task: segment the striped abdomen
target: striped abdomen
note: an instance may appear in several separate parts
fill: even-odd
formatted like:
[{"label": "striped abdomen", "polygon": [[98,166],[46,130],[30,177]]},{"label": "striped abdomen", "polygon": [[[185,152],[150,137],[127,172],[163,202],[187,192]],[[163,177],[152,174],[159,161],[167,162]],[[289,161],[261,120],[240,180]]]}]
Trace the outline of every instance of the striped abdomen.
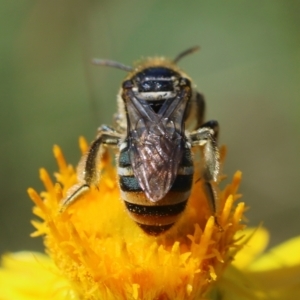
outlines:
[{"label": "striped abdomen", "polygon": [[158,235],[169,229],[178,219],[180,215],[184,210],[191,191],[193,180],[193,164],[190,148],[185,148],[179,167],[177,175],[174,182],[169,191],[162,199],[156,202],[153,202],[148,199],[134,176],[129,156],[129,149],[125,142],[121,147],[119,158],[118,167],[119,182],[121,191],[121,196],[132,219],[147,233],[151,235]]}]

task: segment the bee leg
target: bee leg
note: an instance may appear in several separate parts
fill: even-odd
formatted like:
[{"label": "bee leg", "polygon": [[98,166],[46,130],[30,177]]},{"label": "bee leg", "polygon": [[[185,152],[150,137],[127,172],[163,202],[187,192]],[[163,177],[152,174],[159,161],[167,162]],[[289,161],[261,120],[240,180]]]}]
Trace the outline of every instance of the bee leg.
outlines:
[{"label": "bee leg", "polygon": [[97,166],[104,152],[104,146],[117,146],[120,140],[120,135],[114,130],[107,126],[104,125],[98,129],[99,133],[95,141],[93,141],[86,156],[84,156],[83,161],[79,164],[82,165],[82,169],[78,174],[79,184],[77,184],[70,189],[65,199],[63,199],[60,208],[60,212],[62,212],[77,200],[90,189],[92,185],[98,186],[97,185],[99,181],[100,172]]},{"label": "bee leg", "polygon": [[[216,217],[218,198],[217,188],[217,184],[220,166],[219,157],[219,152],[216,139],[218,134],[218,121],[208,121],[201,126],[198,130],[194,131],[190,134],[190,139],[193,146],[200,146],[202,153],[203,161],[201,173],[202,173],[203,189],[207,197],[211,209]],[[217,226],[221,228],[218,222],[217,218],[215,217],[216,222]]]},{"label": "bee leg", "polygon": [[120,137],[120,133],[111,126],[109,125],[103,124],[97,129],[98,133],[98,136],[107,134],[108,135],[119,137]]},{"label": "bee leg", "polygon": [[215,140],[216,141],[217,141],[219,133],[219,126],[218,121],[214,120],[209,120],[211,121],[208,121],[201,125],[200,128],[208,128],[212,130],[213,130],[213,136]]}]

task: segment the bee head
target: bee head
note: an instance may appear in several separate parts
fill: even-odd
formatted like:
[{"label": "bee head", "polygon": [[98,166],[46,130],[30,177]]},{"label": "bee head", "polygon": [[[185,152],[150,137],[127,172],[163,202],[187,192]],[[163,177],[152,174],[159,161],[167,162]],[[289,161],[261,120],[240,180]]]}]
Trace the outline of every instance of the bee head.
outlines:
[{"label": "bee head", "polygon": [[200,47],[192,47],[181,53],[173,60],[166,59],[162,57],[156,57],[147,59],[139,64],[135,67],[127,66],[115,61],[98,59],[94,59],[93,63],[97,65],[108,66],[120,69],[129,72],[129,73],[122,85],[122,90],[131,89],[135,96],[138,98],[142,105],[146,105],[151,107],[156,114],[160,109],[165,101],[171,98],[175,98],[177,96],[180,89],[183,85],[187,85],[191,86],[191,82],[187,75],[180,70],[176,65],[178,61],[187,55],[197,51]]},{"label": "bee head", "polygon": [[161,65],[151,64],[151,60],[147,62],[146,67],[140,69],[132,74],[132,76],[126,79],[123,83],[122,89],[131,89],[142,104],[148,105],[157,113],[165,101],[171,98],[175,98],[178,94],[180,90],[180,87],[183,83],[190,86],[190,80],[180,71],[176,67],[170,66],[162,59]]}]

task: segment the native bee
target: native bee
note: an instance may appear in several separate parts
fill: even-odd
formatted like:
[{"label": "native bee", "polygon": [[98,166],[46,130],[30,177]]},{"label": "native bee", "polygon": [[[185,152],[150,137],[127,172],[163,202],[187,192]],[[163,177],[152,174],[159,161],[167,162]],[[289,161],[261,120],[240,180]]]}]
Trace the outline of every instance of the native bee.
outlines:
[{"label": "native bee", "polygon": [[[191,147],[200,146],[203,154],[202,162],[201,180],[213,213],[216,214],[216,202],[217,194],[214,187],[219,173],[219,154],[217,145],[218,121],[203,122],[205,106],[204,97],[195,90],[189,77],[177,67],[177,62],[186,55],[196,51],[199,47],[193,47],[179,54],[174,60],[158,57],[150,58],[134,67],[129,67],[114,61],[95,59],[94,64],[114,67],[127,71],[128,75],[123,82],[117,97],[118,107],[118,112],[115,116],[115,127],[103,125],[98,129],[98,135],[91,145],[88,153],[84,161],[84,171],[79,176],[81,183],[75,189],[62,203],[62,211],[93,186],[98,184],[99,176],[98,163],[104,151],[104,146],[117,146],[119,150],[117,161],[118,177],[121,195],[130,216],[145,232],[151,235],[158,235],[168,230],[178,219],[185,208],[188,201],[193,183],[194,168]],[[189,132],[185,130],[191,123],[192,128]]]}]

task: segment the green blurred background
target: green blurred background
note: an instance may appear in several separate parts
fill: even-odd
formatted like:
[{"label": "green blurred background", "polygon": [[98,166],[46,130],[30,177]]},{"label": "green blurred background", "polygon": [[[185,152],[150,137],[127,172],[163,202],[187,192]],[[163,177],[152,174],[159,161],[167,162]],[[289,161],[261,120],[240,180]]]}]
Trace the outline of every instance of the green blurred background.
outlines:
[{"label": "green blurred background", "polygon": [[201,45],[201,52],[185,58],[180,65],[194,80],[207,99],[207,119],[217,119],[221,125],[221,144],[227,144],[228,150],[225,172],[231,177],[236,169],[243,170],[243,182],[241,190],[250,209],[247,215],[250,225],[256,226],[262,221],[272,234],[272,245],[300,233],[299,215],[300,211],[299,187],[300,113],[300,1],[284,0],[254,1],[122,1],[37,0],[0,1],[1,57],[0,81],[1,89],[1,143],[0,252],[22,250],[42,250],[42,239],[31,239],[28,234],[34,230],[30,224],[32,204],[25,191],[30,186],[42,191],[38,177],[38,168],[45,167],[52,173],[57,169],[52,153],[52,145],[60,144],[70,163],[76,164],[79,159],[78,136],[83,135],[92,140],[100,123],[110,123],[112,115],[116,108],[115,97],[122,79],[126,75],[123,71],[92,66],[89,60],[94,57],[109,58],[128,64],[143,56],[164,55],[172,58],[190,46]]}]

